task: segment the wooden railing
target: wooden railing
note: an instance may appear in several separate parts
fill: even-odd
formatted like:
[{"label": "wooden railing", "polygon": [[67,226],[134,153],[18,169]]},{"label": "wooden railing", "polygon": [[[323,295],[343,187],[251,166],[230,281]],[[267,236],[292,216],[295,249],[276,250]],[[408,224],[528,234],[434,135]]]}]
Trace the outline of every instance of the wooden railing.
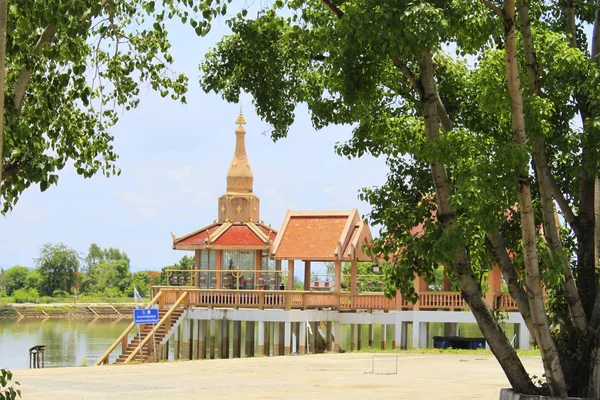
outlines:
[{"label": "wooden railing", "polygon": [[497,307],[502,310],[507,311],[518,311],[518,308],[516,302],[509,293],[502,293],[497,299]]},{"label": "wooden railing", "polygon": [[[128,335],[135,326],[135,322],[131,322],[131,323],[125,330],[106,351],[96,362],[93,366],[97,366],[109,363],[109,357],[112,352],[121,342],[123,352],[127,347],[128,339]],[[165,292],[159,290],[152,293],[154,294],[153,299],[143,308],[150,308],[160,300]]]},{"label": "wooden railing", "polygon": [[[161,286],[152,288],[154,292],[165,291],[159,303],[161,308],[171,306],[185,292],[189,293],[189,301],[191,306],[215,308],[292,309],[312,309],[329,308],[339,310],[355,310],[359,309],[376,310],[463,310],[468,309],[468,305],[459,292],[442,292],[428,291],[420,292],[418,301],[415,305],[402,298],[387,299],[382,292],[365,292],[353,294],[349,292],[336,293],[324,291],[234,290],[215,289],[217,290],[183,287]],[[495,307],[507,311],[517,311],[516,304],[507,292],[496,297]]]},{"label": "wooden railing", "polygon": [[156,332],[164,325],[166,325],[166,330],[169,331],[171,324],[171,316],[173,312],[179,305],[184,304],[184,306],[189,306],[186,300],[190,294],[185,290],[169,310],[160,320],[146,336],[138,345],[129,356],[125,359],[124,363],[130,362],[149,341],[154,338]]},{"label": "wooden railing", "polygon": [[427,291],[419,293],[418,308],[421,309],[448,309],[452,310],[457,309],[465,309],[469,307],[459,292],[440,292]]}]

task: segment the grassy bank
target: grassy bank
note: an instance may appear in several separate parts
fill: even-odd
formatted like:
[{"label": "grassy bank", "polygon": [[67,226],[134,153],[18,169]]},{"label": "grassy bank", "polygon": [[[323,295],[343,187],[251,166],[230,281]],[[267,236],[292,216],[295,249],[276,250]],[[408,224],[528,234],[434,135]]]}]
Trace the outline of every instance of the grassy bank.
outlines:
[{"label": "grassy bank", "polygon": [[[400,350],[396,349],[384,350],[368,347],[352,353],[373,353],[382,354],[380,353],[389,354],[429,354],[434,355],[447,354],[470,355],[493,355],[490,350],[486,349],[469,350],[461,349],[451,349],[453,348],[445,349],[426,348],[418,349],[404,349]],[[520,356],[540,356],[539,349],[523,350],[518,349],[516,353]]]},{"label": "grassy bank", "polygon": [[[111,304],[134,303],[134,299],[130,297],[107,297],[85,296],[78,296],[77,303],[106,303]],[[35,299],[32,303],[39,304],[74,304],[74,299],[72,296],[66,297],[57,297],[43,296]],[[5,297],[0,297],[0,305],[4,305],[17,303],[16,299],[12,296],[7,296]]]}]

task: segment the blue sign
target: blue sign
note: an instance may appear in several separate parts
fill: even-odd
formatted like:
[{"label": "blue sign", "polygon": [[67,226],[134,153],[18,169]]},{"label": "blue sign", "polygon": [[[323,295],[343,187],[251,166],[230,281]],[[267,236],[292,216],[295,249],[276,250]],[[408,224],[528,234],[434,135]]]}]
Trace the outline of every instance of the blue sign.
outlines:
[{"label": "blue sign", "polygon": [[159,321],[159,316],[158,309],[154,308],[152,309],[133,309],[134,324],[157,324]]}]

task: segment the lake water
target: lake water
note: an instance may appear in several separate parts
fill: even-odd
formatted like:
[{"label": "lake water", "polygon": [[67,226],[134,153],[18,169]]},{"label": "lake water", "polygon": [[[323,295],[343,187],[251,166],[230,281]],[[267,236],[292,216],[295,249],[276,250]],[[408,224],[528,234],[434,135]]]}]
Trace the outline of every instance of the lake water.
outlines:
[{"label": "lake water", "polygon": [[[45,363],[46,367],[78,366],[93,365],[98,359],[131,322],[130,319],[49,319],[0,319],[0,368],[17,369],[28,369],[28,348],[39,344],[46,345]],[[466,337],[482,337],[481,333],[476,324],[459,324],[460,335]],[[340,333],[341,348],[350,350],[350,330],[348,325],[342,325]],[[429,327],[430,342],[428,347],[432,347],[432,335],[443,335],[443,324],[431,323]],[[379,346],[381,332],[379,324],[374,326],[374,345]],[[368,345],[368,327],[363,325],[363,347]],[[407,332],[408,349],[412,347],[412,330],[409,325]],[[387,334],[388,348],[391,348],[393,337],[392,329],[388,329]],[[120,346],[117,347],[110,357],[111,364],[120,354]],[[511,324],[505,327],[506,334],[510,338],[515,334]],[[173,349],[169,357],[173,359]]]},{"label": "lake water", "polygon": [[[29,368],[28,361],[28,351],[30,347],[37,345],[46,345],[45,360],[45,367],[52,367],[93,365],[98,359],[131,322],[131,319],[32,319],[26,318],[21,320],[7,319],[0,319],[0,368],[19,369]],[[111,354],[111,363],[119,354],[120,346]]]}]

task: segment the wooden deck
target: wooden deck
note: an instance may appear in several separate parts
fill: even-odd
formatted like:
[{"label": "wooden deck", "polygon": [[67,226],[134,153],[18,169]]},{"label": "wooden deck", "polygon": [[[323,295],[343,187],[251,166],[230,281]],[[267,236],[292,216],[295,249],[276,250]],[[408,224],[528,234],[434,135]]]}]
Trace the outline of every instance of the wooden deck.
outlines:
[{"label": "wooden deck", "polygon": [[[169,307],[186,291],[189,296],[189,305],[197,307],[247,309],[281,309],[285,310],[300,309],[330,309],[342,311],[369,310],[381,310],[385,311],[398,310],[442,310],[455,311],[468,310],[468,306],[459,292],[441,292],[427,291],[419,293],[419,301],[413,305],[399,296],[389,299],[379,292],[366,292],[354,294],[347,292],[340,293],[311,291],[257,290],[202,289],[182,286],[156,286],[152,288],[154,297],[161,289],[165,295],[160,297],[159,304],[160,308]],[[492,308],[498,308],[504,311],[517,311],[516,304],[508,293],[503,293],[493,300]]]}]

